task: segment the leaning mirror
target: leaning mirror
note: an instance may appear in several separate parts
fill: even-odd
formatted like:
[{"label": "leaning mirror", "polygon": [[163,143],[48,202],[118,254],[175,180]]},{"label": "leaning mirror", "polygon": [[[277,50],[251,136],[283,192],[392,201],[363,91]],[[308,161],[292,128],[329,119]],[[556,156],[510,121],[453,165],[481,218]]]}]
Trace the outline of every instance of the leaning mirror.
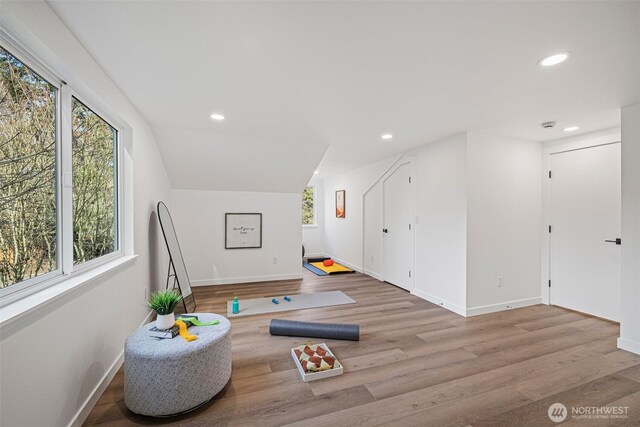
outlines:
[{"label": "leaning mirror", "polygon": [[[160,224],[169,254],[170,259],[169,264],[166,288],[178,286],[183,298],[184,309],[186,313],[194,313],[196,306],[195,299],[191,289],[190,281],[187,272],[170,213],[164,202],[159,202],[157,206],[157,212]],[[173,283],[170,284],[173,279]]]}]

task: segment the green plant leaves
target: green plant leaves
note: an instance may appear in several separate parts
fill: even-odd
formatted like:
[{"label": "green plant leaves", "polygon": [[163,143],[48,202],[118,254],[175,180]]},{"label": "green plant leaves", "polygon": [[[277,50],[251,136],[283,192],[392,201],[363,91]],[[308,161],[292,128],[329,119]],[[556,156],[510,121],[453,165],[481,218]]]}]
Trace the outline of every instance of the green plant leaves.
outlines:
[{"label": "green plant leaves", "polygon": [[174,289],[170,290],[153,292],[148,301],[148,306],[155,311],[158,315],[165,315],[173,313],[178,303],[182,301],[182,297],[178,291]]}]

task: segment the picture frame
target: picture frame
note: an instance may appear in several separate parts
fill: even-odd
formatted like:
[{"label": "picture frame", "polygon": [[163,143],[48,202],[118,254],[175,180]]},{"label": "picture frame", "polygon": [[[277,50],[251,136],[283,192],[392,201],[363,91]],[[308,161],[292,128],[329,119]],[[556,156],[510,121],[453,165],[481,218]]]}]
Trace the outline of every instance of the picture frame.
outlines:
[{"label": "picture frame", "polygon": [[262,248],[262,213],[225,213],[225,249],[257,249]]},{"label": "picture frame", "polygon": [[346,218],[346,194],[345,190],[339,190],[335,192],[335,198],[336,218]]}]

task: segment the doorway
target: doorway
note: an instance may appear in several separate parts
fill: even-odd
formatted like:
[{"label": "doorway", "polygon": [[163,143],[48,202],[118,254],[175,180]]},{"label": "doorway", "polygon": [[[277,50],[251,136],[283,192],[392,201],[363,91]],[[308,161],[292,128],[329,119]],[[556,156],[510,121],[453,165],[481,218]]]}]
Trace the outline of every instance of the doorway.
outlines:
[{"label": "doorway", "polygon": [[411,176],[411,162],[399,165],[383,182],[383,276],[385,281],[409,291],[414,290],[414,221],[415,215],[414,188]]},{"label": "doorway", "polygon": [[556,305],[618,322],[620,318],[621,195],[621,143],[615,143],[582,149],[551,154],[550,190],[550,303]]}]

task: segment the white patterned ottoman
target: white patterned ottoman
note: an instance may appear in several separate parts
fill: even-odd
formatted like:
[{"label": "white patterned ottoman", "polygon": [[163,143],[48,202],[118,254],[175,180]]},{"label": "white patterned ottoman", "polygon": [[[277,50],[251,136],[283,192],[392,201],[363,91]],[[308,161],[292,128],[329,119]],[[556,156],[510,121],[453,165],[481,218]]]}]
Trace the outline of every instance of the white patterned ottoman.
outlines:
[{"label": "white patterned ottoman", "polygon": [[218,319],[220,324],[212,326],[191,326],[188,333],[199,336],[196,340],[188,342],[179,335],[172,339],[158,339],[149,336],[148,331],[155,323],[146,324],[128,337],[125,344],[124,366],[125,384],[125,404],[134,413],[151,416],[165,416],[176,415],[194,409],[208,401],[224,388],[231,376],[232,363],[231,326],[229,320],[220,315],[204,313],[194,313],[203,323]]}]

